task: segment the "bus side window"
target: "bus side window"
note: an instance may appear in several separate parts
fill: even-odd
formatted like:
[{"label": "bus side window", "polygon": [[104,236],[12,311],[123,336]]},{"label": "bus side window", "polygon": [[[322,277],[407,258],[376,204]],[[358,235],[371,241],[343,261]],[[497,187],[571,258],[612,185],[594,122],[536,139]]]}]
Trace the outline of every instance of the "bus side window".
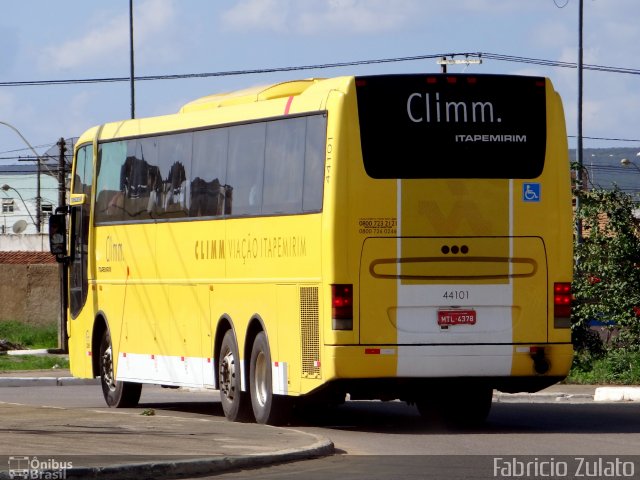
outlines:
[{"label": "bus side window", "polygon": [[229,151],[227,164],[228,182],[233,188],[234,201],[231,215],[261,215],[266,125],[262,122],[258,123],[234,126],[230,128],[229,137]]},{"label": "bus side window", "polygon": [[267,123],[264,183],[264,192],[262,214],[293,213],[302,212],[302,202],[304,167],[306,118],[302,117],[272,121]]},{"label": "bus side window", "polygon": [[228,205],[227,204],[227,189],[231,189],[226,184],[226,174],[229,128],[220,128],[211,130],[195,132],[193,138],[193,151],[189,197],[189,217],[220,216],[231,213],[226,211]]},{"label": "bus side window", "polygon": [[189,195],[190,183],[186,180],[191,177],[192,159],[192,133],[181,133],[173,135],[158,137],[158,144],[159,190],[160,197],[157,206],[157,215],[161,218],[178,218],[187,216],[189,211],[188,203],[190,199]]},{"label": "bus side window", "polygon": [[304,177],[302,211],[307,212],[318,211],[322,210],[324,180],[325,155],[326,147],[326,125],[327,119],[326,115],[314,115],[307,118]]}]

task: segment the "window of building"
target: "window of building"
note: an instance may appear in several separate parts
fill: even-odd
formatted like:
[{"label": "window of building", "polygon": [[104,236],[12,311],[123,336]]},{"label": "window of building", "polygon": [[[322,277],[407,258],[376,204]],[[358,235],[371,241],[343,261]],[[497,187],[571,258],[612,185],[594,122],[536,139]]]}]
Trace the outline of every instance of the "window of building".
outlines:
[{"label": "window of building", "polygon": [[10,198],[4,198],[6,199],[2,199],[2,212],[3,214],[10,213],[14,213],[14,206],[15,204],[14,199]]},{"label": "window of building", "polygon": [[53,205],[48,203],[43,203],[42,202],[41,207],[42,220],[45,221],[52,215],[53,211]]}]

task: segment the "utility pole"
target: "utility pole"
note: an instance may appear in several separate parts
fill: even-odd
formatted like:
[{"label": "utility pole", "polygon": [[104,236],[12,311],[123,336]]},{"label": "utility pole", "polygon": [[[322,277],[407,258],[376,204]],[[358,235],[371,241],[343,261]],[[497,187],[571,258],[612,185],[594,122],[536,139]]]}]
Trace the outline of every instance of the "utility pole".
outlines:
[{"label": "utility pole", "polygon": [[583,0],[579,0],[579,34],[578,57],[578,108],[577,153],[577,158],[579,166],[582,167],[583,163],[583,143],[582,120],[583,88]]},{"label": "utility pole", "polygon": [[134,44],[133,21],[133,0],[129,0],[129,22],[130,44],[130,80],[131,102],[131,118],[134,119],[135,117],[135,91],[134,60]]},{"label": "utility pole", "polygon": [[[579,0],[579,33],[577,70],[578,68],[578,95],[577,118],[577,134],[576,157],[577,166],[576,171],[576,190],[582,190],[583,186],[582,178],[583,176],[583,138],[582,123],[583,83],[583,0]],[[579,216],[580,207],[581,207],[579,193],[576,196],[576,207],[575,211],[576,217],[576,231],[578,243],[582,240],[582,221]]]},{"label": "utility pole", "polygon": [[66,150],[66,143],[64,138],[60,138],[57,144],[59,148],[58,177],[58,206],[62,207],[66,205],[66,187],[65,183],[66,177],[65,156]]},{"label": "utility pole", "polygon": [[[66,326],[67,308],[68,304],[67,295],[67,284],[68,280],[67,265],[64,263],[59,263],[60,289],[60,321],[58,331],[58,345],[61,353],[68,353],[68,336]],[[66,144],[63,137],[56,143],[59,147],[58,178],[58,206],[63,208],[66,204],[66,173],[65,160]],[[73,256],[73,251],[69,253]]]},{"label": "utility pole", "polygon": [[37,160],[37,184],[36,207],[36,230],[39,235],[42,229],[42,224],[41,201],[41,160],[39,155],[36,160]]}]

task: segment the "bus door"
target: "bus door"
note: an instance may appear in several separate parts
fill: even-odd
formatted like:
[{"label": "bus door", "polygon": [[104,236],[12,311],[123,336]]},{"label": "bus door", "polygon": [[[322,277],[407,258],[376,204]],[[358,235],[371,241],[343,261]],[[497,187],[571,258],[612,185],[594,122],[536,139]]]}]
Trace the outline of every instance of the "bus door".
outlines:
[{"label": "bus door", "polygon": [[75,175],[72,194],[70,198],[71,208],[71,221],[70,228],[71,244],[75,250],[70,252],[71,260],[69,268],[69,302],[71,317],[74,318],[78,316],[87,299],[88,291],[88,243],[90,219],[90,208],[93,174],[93,146],[89,144],[78,149],[76,156]]}]

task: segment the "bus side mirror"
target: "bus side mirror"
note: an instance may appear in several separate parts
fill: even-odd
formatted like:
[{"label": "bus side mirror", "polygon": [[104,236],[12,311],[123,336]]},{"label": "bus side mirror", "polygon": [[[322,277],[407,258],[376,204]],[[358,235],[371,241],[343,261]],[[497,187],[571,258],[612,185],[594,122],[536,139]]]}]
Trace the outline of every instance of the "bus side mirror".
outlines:
[{"label": "bus side mirror", "polygon": [[49,236],[50,252],[56,256],[56,261],[61,262],[65,262],[68,260],[67,243],[67,235],[66,237],[67,228],[66,221],[67,215],[63,213],[57,213],[57,212],[49,217]]}]

